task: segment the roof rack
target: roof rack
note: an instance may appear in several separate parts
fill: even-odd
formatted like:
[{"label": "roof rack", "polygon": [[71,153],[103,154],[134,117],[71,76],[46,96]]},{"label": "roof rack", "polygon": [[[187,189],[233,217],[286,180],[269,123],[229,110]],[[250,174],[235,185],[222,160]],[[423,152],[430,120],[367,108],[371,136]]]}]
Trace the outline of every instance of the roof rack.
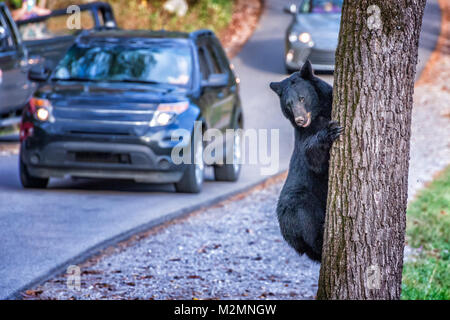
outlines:
[{"label": "roof rack", "polygon": [[199,38],[211,36],[214,36],[214,33],[210,30],[205,29],[201,29],[190,33],[190,37],[193,39],[197,39]]}]

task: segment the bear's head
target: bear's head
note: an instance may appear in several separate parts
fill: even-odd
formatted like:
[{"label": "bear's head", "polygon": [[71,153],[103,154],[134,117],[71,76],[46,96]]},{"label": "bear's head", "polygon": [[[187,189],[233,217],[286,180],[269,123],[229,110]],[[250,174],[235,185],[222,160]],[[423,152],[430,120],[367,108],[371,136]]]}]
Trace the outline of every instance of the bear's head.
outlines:
[{"label": "bear's head", "polygon": [[332,87],[322,80],[314,76],[311,64],[308,60],[303,66],[300,72],[296,72],[286,79],[280,82],[274,82],[270,83],[270,87],[280,98],[280,102],[283,113],[294,127],[303,128],[309,127],[319,116],[329,117],[331,115]]}]

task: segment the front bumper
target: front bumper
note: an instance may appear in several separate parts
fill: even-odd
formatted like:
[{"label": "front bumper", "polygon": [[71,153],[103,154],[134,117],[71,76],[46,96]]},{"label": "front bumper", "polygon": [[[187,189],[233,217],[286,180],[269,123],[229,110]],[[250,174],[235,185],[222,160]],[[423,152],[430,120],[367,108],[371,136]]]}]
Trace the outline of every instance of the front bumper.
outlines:
[{"label": "front bumper", "polygon": [[21,145],[21,159],[26,165],[29,172],[32,176],[43,178],[55,177],[62,178],[66,176],[85,178],[130,179],[138,182],[159,183],[175,183],[181,180],[185,167],[181,165],[175,165],[170,158],[171,147],[164,150],[162,154],[156,154],[149,146],[136,144],[107,142],[61,141],[48,143],[42,148],[33,148],[31,144],[26,141]]},{"label": "front bumper", "polygon": [[302,46],[298,47],[291,46],[287,48],[286,52],[285,59],[286,66],[290,69],[295,70],[300,69],[307,60],[311,60],[310,61],[314,70],[325,71],[334,71],[335,65],[335,50],[324,50],[318,49],[314,47],[311,48]]}]

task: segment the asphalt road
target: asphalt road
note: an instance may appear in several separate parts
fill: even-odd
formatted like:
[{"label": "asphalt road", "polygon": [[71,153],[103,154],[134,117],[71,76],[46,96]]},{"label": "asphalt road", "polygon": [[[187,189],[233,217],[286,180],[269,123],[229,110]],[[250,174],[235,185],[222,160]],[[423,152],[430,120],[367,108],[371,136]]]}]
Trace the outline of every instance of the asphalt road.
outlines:
[{"label": "asphalt road", "polygon": [[[92,180],[74,181],[69,179],[52,181],[48,190],[23,190],[19,182],[17,166],[17,156],[0,156],[0,299],[16,296],[17,292],[65,269],[67,265],[79,262],[92,253],[136,233],[185,213],[205,206],[255,185],[269,176],[262,176],[258,165],[244,166],[240,181],[236,183],[207,182],[202,193],[198,195],[176,194],[172,186],[145,185],[116,181],[100,181]],[[293,145],[293,133],[289,123],[281,115],[277,98],[268,88],[269,82],[284,79],[283,54],[283,40],[284,32],[291,18],[282,12],[283,6],[291,2],[280,0],[266,0],[266,9],[256,32],[233,62],[242,81],[241,88],[246,128],[280,129],[280,157],[277,173],[287,168]],[[423,66],[434,47],[439,31],[440,15],[436,0],[428,1],[421,44],[419,70]],[[333,77],[328,75],[325,80],[331,82]]]}]

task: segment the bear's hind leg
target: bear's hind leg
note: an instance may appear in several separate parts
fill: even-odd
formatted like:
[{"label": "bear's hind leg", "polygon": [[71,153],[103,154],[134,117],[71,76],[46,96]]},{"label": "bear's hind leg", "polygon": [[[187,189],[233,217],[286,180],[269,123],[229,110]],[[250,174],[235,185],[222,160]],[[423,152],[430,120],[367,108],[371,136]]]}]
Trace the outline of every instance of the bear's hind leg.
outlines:
[{"label": "bear's hind leg", "polygon": [[324,221],[325,211],[318,207],[318,202],[311,200],[307,209],[308,214],[303,216],[301,225],[303,229],[301,231],[304,240],[306,244],[306,250],[305,252],[310,259],[321,262],[323,239],[323,235]]},{"label": "bear's hind leg", "polygon": [[[277,210],[281,233],[288,244],[293,248],[301,255],[305,254],[312,259],[316,261],[320,261],[322,248],[323,222],[320,215],[314,215],[314,211],[318,209],[314,207],[315,201],[304,201],[301,208],[293,209],[293,207],[289,207],[279,206]],[[299,206],[300,204],[295,205]]]}]

